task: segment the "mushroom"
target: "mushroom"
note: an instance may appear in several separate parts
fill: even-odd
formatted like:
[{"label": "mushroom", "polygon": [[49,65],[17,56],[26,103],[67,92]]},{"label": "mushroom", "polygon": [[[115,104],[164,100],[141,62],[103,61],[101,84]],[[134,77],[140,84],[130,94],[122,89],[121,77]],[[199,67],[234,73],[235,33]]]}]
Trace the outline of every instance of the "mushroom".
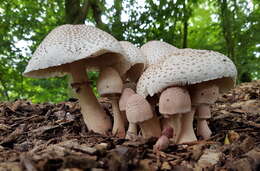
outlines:
[{"label": "mushroom", "polygon": [[72,82],[71,84],[74,89],[79,100],[84,121],[88,129],[98,133],[105,134],[112,126],[110,119],[98,102],[97,99],[89,86],[90,82],[87,77],[86,73],[86,69],[101,68],[108,66],[113,66],[122,76],[130,68],[130,64],[125,59],[126,54],[123,51],[121,46],[117,40],[107,33],[93,26],[81,25],[68,25],[63,25],[56,28],[49,33],[34,53],[25,70],[24,75],[29,77],[40,78],[55,76],[61,76],[68,74],[72,76]]},{"label": "mushroom", "polygon": [[122,116],[121,115],[118,104],[118,101],[120,97],[123,87],[123,82],[120,76],[116,70],[111,67],[107,67],[103,69],[102,69],[100,73],[100,75],[97,81],[97,89],[99,93],[102,97],[106,97],[110,99],[112,105],[112,109],[114,121],[113,126],[112,133],[113,135],[117,135],[118,137],[123,138],[125,137],[125,131],[124,120]]},{"label": "mushroom", "polygon": [[[130,88],[125,88],[123,92],[119,101],[119,108],[121,112],[121,115],[125,115],[126,107],[127,100],[133,95],[135,94],[134,90]],[[133,123],[129,123],[128,129],[126,135],[125,139],[131,139],[131,140],[136,138],[137,136],[137,125]]]},{"label": "mushroom", "polygon": [[[146,66],[146,59],[145,55],[141,52],[141,50],[131,43],[127,41],[120,41],[120,43],[124,50],[127,55],[127,61],[131,64],[131,68],[125,73],[123,77],[124,82],[124,86],[126,89],[129,85],[134,91],[136,89],[136,85],[135,84],[143,72]],[[137,125],[132,123],[129,124],[129,128],[127,129],[133,131],[131,132],[128,131],[127,137],[128,138],[135,137],[137,133]],[[125,117],[125,109],[126,101],[128,97],[126,96],[120,98],[121,104],[123,101],[123,108],[120,107],[121,115],[123,117]],[[125,91],[125,89],[122,91],[126,93],[130,91],[129,89]],[[122,102],[121,98],[125,98],[124,99]],[[128,136],[131,135],[131,137]]]},{"label": "mushroom", "polygon": [[208,125],[206,120],[210,118],[211,117],[210,106],[212,104],[214,104],[217,99],[219,95],[219,88],[214,82],[208,81],[209,82],[205,82],[194,85],[190,90],[192,94],[191,93],[192,105],[197,108],[196,109],[197,130],[197,136],[201,136],[204,139],[209,139],[212,133]]},{"label": "mushroom", "polygon": [[[163,90],[167,90],[168,87],[188,87],[193,85],[211,80],[213,82],[223,91],[229,89],[233,87],[235,82],[235,78],[237,74],[236,68],[232,61],[227,57],[217,52],[204,50],[180,49],[165,57],[165,59],[156,64],[150,66],[146,70],[142,75],[139,80],[137,84],[137,93],[143,96],[145,99],[148,95],[153,96],[156,94],[162,94]],[[191,114],[193,113],[191,110]]]},{"label": "mushroom", "polygon": [[170,140],[169,139],[173,137],[173,133],[174,131],[172,130],[175,130],[171,127],[165,127],[167,128],[163,129],[162,134],[159,139],[158,139],[156,143],[153,147],[153,151],[155,152],[167,149],[170,143]]},{"label": "mushroom", "polygon": [[[142,134],[145,139],[147,139],[151,137],[159,137],[161,133],[161,130],[159,121],[157,117],[153,113],[153,111],[150,105],[145,98],[137,94],[133,94],[127,101],[126,108],[126,114],[127,118],[130,123],[136,123],[140,126]],[[133,132],[133,130],[128,130],[131,132]]]},{"label": "mushroom", "polygon": [[[168,125],[172,127],[175,131],[174,139],[176,143],[177,142],[179,138],[181,132],[187,133],[188,136],[189,134],[190,139],[186,139],[184,140],[191,141],[195,141],[196,137],[192,126],[193,122],[193,119],[186,119],[182,119],[182,115],[184,118],[188,118],[191,117],[187,115],[192,115],[191,108],[191,101],[190,96],[188,90],[184,87],[170,87],[168,88],[167,88],[161,93],[159,101],[159,112],[164,116],[163,120],[167,120]],[[181,123],[185,125],[185,127],[182,127]],[[187,122],[189,123],[185,123],[185,121]]]},{"label": "mushroom", "polygon": [[159,61],[163,60],[165,58],[163,57],[171,54],[172,53],[179,49],[170,44],[162,41],[154,40],[150,40],[152,41],[149,41],[143,45],[142,44],[141,48],[140,48],[144,55],[146,55],[147,59],[147,63],[148,67],[151,65],[159,63]]}]

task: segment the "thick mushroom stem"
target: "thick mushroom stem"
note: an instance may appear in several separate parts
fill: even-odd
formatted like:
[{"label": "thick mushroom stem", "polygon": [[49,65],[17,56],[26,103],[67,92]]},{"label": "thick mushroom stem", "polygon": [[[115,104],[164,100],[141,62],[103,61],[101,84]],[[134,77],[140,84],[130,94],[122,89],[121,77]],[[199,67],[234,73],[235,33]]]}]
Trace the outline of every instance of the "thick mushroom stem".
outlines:
[{"label": "thick mushroom stem", "polygon": [[208,128],[208,124],[206,120],[210,118],[211,118],[210,106],[206,104],[202,104],[198,106],[196,106],[196,112],[197,128],[197,136],[201,136],[204,139],[209,139],[212,133],[209,127]]},{"label": "thick mushroom stem", "polygon": [[180,135],[181,131],[181,118],[182,114],[175,114],[173,115],[169,115],[167,119],[166,117],[164,118],[163,118],[162,122],[162,126],[163,128],[161,129],[164,129],[168,127],[172,127],[174,131],[174,134],[172,138],[174,142],[178,142],[177,141]]},{"label": "thick mushroom stem", "polygon": [[142,134],[145,139],[148,139],[152,137],[160,137],[161,133],[160,123],[159,120],[155,115],[153,118],[140,123],[139,124],[139,125],[141,129]]},{"label": "thick mushroom stem", "polygon": [[109,117],[102,108],[100,104],[98,102],[91,88],[88,83],[85,66],[82,64],[78,62],[73,62],[75,63],[70,64],[70,71],[73,81],[73,86],[75,90],[75,92],[79,100],[79,103],[81,107],[81,110],[85,124],[86,124],[88,129],[98,133],[105,134],[111,129],[112,125],[111,121]]},{"label": "thick mushroom stem", "polygon": [[197,134],[198,136],[202,136],[202,138],[206,140],[209,139],[212,133],[209,127],[208,126],[207,121],[204,119],[197,119]]},{"label": "thick mushroom stem", "polygon": [[120,138],[125,138],[125,127],[124,118],[123,118],[119,109],[118,100],[118,98],[109,98],[111,99],[112,109],[114,117],[114,122],[112,131],[113,135],[115,135]]},{"label": "thick mushroom stem", "polygon": [[178,143],[182,143],[187,142],[197,141],[197,139],[193,129],[193,120],[195,112],[195,111],[193,108],[192,111],[184,114],[182,114],[181,124],[182,124],[181,132],[180,136],[178,140]]},{"label": "thick mushroom stem", "polygon": [[137,124],[133,123],[129,123],[128,129],[126,135],[126,137],[124,138],[131,140],[135,140],[137,136]]}]

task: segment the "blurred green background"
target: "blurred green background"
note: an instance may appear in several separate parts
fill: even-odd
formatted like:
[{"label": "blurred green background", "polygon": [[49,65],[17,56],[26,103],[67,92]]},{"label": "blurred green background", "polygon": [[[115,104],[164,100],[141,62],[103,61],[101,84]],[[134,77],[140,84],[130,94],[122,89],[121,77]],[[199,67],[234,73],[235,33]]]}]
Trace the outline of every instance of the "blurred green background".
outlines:
[{"label": "blurred green background", "polygon": [[[191,48],[215,50],[225,54],[233,60],[239,70],[238,83],[246,82],[260,78],[260,0],[149,0],[58,0],[7,0],[0,3],[0,101],[10,101],[16,99],[28,99],[34,102],[56,102],[63,101],[69,98],[69,91],[66,77],[61,78],[41,79],[24,78],[22,74],[33,52],[47,34],[54,28],[59,25],[67,23],[74,24],[84,23],[94,25],[108,32],[114,36],[119,40],[127,40],[139,46],[150,40],[162,40],[172,44],[179,48]],[[99,73],[94,72],[89,74],[91,80],[95,81]]]}]

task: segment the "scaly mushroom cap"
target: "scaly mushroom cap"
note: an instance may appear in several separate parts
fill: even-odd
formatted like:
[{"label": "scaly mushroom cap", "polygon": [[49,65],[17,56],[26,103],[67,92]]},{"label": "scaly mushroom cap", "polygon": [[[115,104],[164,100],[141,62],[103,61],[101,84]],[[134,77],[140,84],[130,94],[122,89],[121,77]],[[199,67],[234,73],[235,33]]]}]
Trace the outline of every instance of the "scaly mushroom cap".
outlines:
[{"label": "scaly mushroom cap", "polygon": [[122,75],[130,68],[130,64],[126,61],[125,56],[127,56],[119,42],[115,38],[109,34],[95,27],[81,24],[82,25],[71,25],[67,24],[58,27],[51,31],[45,38],[39,46],[34,53],[25,70],[23,75],[30,77],[41,78],[55,76],[62,76],[69,72],[68,64],[77,61],[83,60],[88,68],[98,68],[101,66],[108,66],[113,65],[118,71]]},{"label": "scaly mushroom cap", "polygon": [[204,83],[198,84],[197,84],[192,88],[190,92],[191,92],[192,103],[193,105],[206,104],[214,104],[217,99],[219,95],[219,90],[218,86],[214,84],[214,82],[211,84],[207,82]]},{"label": "scaly mushroom cap", "polygon": [[133,44],[127,41],[120,41],[120,43],[124,50],[127,55],[127,56],[126,60],[131,64],[131,68],[129,69],[125,75],[126,75],[126,78],[129,78],[131,81],[136,82],[136,81],[140,76],[143,72],[146,66],[147,61],[146,57],[139,48],[138,48]]},{"label": "scaly mushroom cap", "polygon": [[130,88],[126,88],[124,89],[119,101],[119,107],[120,111],[125,111],[126,109],[126,105],[127,101],[131,96],[135,94],[135,92]]},{"label": "scaly mushroom cap", "polygon": [[100,73],[100,75],[97,81],[97,89],[101,96],[105,96],[108,97],[121,94],[123,87],[123,82],[120,76],[116,70],[111,67],[107,67],[103,69],[102,69]]},{"label": "scaly mushroom cap", "polygon": [[146,99],[141,96],[137,94],[133,94],[127,101],[126,108],[126,112],[127,120],[131,123],[136,123],[143,122],[145,121],[153,118],[153,113],[152,109],[150,105],[147,101]]},{"label": "scaly mushroom cap", "polygon": [[180,49],[170,55],[164,60],[157,64],[148,68],[142,75],[139,80],[137,84],[137,93],[145,97],[149,94],[151,96],[162,91],[164,89],[170,86],[178,86],[189,85],[203,82],[211,80],[214,80],[219,89],[221,93],[229,89],[234,87],[237,71],[235,66],[231,60],[227,57],[217,52],[205,50],[184,49]]},{"label": "scaly mushroom cap", "polygon": [[146,43],[141,47],[141,51],[145,54],[147,58],[147,62],[148,66],[155,64],[157,64],[160,60],[164,59],[164,56],[170,55],[170,54],[178,49],[172,45],[165,42],[160,41],[156,40],[153,40]]},{"label": "scaly mushroom cap", "polygon": [[171,87],[169,88],[168,88],[161,93],[159,101],[159,111],[161,114],[165,114],[169,115],[186,113],[190,111],[191,111],[191,101],[189,93],[185,88],[179,87]]}]

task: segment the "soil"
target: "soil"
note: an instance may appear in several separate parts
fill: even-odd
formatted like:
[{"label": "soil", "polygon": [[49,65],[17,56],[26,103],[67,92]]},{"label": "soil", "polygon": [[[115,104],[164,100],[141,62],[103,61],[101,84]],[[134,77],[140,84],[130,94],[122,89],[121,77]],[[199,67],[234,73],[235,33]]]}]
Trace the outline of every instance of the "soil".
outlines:
[{"label": "soil", "polygon": [[[39,104],[33,104],[28,101],[22,100],[17,100],[13,102],[0,102],[0,171],[19,171],[23,170],[34,171],[81,171],[86,170],[99,171],[108,170],[115,171],[120,170],[125,171],[129,170],[140,171],[167,170],[185,171],[192,170],[212,170],[225,171],[234,170],[241,171],[260,170],[260,80],[255,82],[241,84],[234,89],[227,93],[222,95],[212,107],[212,117],[209,121],[209,125],[213,133],[212,137],[208,141],[200,140],[196,142],[181,144],[177,144],[171,143],[169,147],[165,150],[160,152],[153,152],[153,146],[157,140],[153,138],[148,140],[139,138],[135,141],[131,141],[114,137],[111,135],[104,136],[88,131],[84,123],[81,115],[79,106],[76,99],[70,99],[69,101],[56,104],[47,103]],[[108,113],[111,113],[111,105],[107,99],[99,99],[101,104]]]}]

